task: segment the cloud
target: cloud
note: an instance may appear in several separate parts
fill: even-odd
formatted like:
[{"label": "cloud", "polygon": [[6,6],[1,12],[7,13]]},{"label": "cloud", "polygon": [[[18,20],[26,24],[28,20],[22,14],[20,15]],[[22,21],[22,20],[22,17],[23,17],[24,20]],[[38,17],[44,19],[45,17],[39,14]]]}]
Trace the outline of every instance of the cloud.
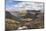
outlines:
[{"label": "cloud", "polygon": [[[12,3],[11,5],[7,5],[9,6],[5,9],[9,11],[11,10],[12,12],[12,10],[17,11],[28,10],[43,10],[43,3],[39,3],[31,2],[26,2],[22,1],[24,2],[20,2],[17,4],[13,3],[15,4]],[[17,2],[16,0],[15,2]]]}]

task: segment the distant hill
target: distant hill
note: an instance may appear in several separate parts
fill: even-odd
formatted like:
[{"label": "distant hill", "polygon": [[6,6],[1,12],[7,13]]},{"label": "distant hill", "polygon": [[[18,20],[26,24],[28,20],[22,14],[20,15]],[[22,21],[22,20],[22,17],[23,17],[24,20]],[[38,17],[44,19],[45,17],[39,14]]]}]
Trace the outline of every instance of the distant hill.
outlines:
[{"label": "distant hill", "polygon": [[14,20],[19,20],[20,18],[21,17],[17,17],[11,14],[10,12],[6,11],[5,12],[5,18],[13,19]]},{"label": "distant hill", "polygon": [[[25,16],[18,16],[20,15],[16,16],[12,15],[10,12],[6,11],[5,12],[5,17],[11,19],[17,20],[21,20],[21,18],[30,18],[35,19],[40,12],[41,11],[31,10],[27,10],[27,12]],[[16,15],[15,12],[14,14]]]}]

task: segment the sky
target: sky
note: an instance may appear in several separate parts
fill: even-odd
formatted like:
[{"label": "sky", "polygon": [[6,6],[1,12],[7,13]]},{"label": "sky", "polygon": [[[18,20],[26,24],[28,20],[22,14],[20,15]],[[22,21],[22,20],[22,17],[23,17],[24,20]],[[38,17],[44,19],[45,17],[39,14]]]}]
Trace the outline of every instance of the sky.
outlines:
[{"label": "sky", "polygon": [[11,0],[6,0],[6,10],[9,11],[16,11],[27,10],[43,10],[43,3],[33,2],[23,1]]}]

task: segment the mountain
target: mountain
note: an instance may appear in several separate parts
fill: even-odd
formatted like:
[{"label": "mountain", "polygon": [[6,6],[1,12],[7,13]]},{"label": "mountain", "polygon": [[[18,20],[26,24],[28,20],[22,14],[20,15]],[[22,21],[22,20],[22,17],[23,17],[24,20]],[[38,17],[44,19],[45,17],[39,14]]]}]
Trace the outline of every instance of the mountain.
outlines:
[{"label": "mountain", "polygon": [[16,21],[20,20],[21,16],[15,17],[17,16],[12,15],[10,12],[6,11],[5,12],[5,18],[16,20],[18,20]]}]

